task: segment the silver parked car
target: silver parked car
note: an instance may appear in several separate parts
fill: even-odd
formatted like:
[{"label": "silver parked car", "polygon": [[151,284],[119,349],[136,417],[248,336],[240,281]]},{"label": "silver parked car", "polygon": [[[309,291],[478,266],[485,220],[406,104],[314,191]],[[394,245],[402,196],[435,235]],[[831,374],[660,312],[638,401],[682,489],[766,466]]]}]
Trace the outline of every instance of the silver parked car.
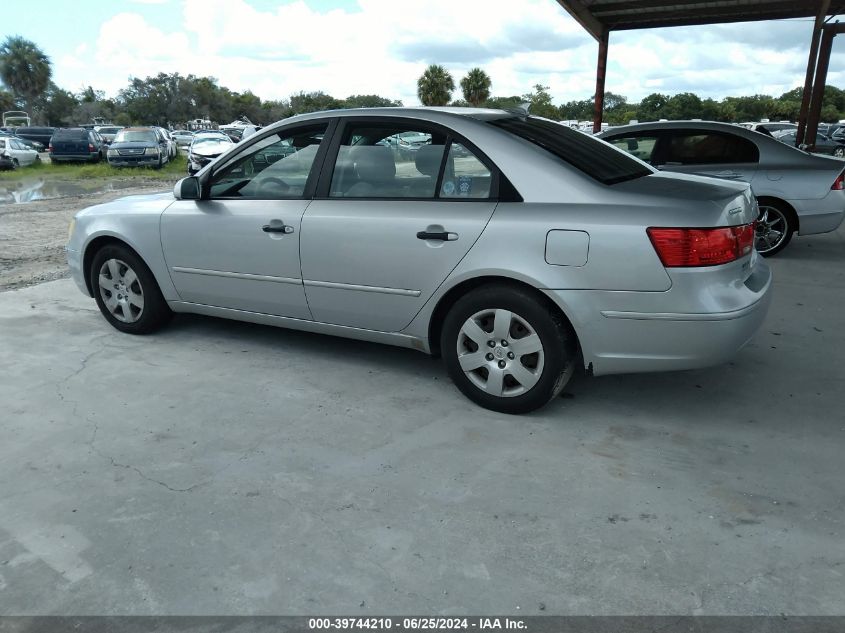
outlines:
[{"label": "silver parked car", "polygon": [[[661,173],[604,142],[545,120],[496,110],[417,108],[388,108],[315,113],[290,118],[260,131],[177,185],[172,193],[132,196],[78,212],[66,252],[74,280],[85,294],[94,297],[105,319],[122,332],[143,334],[163,326],[172,312],[191,312],[397,345],[443,356],[449,374],[462,392],[482,406],[506,413],[526,412],[542,406],[561,391],[578,365],[593,374],[687,369],[718,364],[732,357],[760,327],[770,303],[771,270],[753,249],[753,224],[758,210],[748,185],[686,175]],[[383,141],[409,131],[431,138],[406,159]]]},{"label": "silver parked car", "polygon": [[785,248],[795,233],[806,235],[830,232],[837,229],[845,216],[845,162],[838,159],[811,154],[780,142],[769,135],[745,129],[739,126],[716,122],[675,121],[637,124],[613,128],[598,135],[603,139],[647,162],[662,171],[688,173],[750,183],[759,203],[760,213],[756,227],[756,248],[762,255],[773,255]]}]

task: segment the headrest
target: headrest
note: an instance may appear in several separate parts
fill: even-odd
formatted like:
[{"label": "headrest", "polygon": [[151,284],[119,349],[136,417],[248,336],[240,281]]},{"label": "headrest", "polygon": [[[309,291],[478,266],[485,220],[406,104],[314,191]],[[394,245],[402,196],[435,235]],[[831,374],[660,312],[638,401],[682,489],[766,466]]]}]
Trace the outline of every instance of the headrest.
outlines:
[{"label": "headrest", "polygon": [[361,180],[371,182],[380,182],[394,180],[396,172],[396,168],[391,147],[374,145],[355,147],[351,154],[357,170],[358,176]]},{"label": "headrest", "polygon": [[421,173],[436,178],[438,174],[443,155],[444,149],[444,145],[422,145],[416,150],[415,163],[417,170]]}]

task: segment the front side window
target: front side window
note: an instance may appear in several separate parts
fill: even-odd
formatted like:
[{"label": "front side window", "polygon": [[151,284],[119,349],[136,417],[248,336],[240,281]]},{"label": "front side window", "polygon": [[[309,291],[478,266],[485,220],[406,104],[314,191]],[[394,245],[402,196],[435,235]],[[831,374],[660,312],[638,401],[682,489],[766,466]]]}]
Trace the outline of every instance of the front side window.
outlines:
[{"label": "front side window", "polygon": [[759,150],[754,143],[741,137],[730,134],[705,131],[676,132],[670,137],[663,159],[665,163],[674,163],[684,165],[693,165],[735,163],[755,163],[759,161]]},{"label": "front side window", "polygon": [[293,131],[284,131],[268,136],[253,144],[211,178],[211,198],[277,199],[299,198],[303,196],[317,152],[326,132],[327,123]]},{"label": "front side window", "polygon": [[652,163],[652,159],[657,138],[656,136],[626,136],[609,139],[607,140],[616,147],[647,163]]},{"label": "front side window", "polygon": [[406,127],[391,127],[387,125],[360,124],[346,127],[335,163],[330,188],[330,197],[361,198],[434,198],[438,176],[444,154],[446,138],[444,134],[432,133],[423,129],[410,129]]}]

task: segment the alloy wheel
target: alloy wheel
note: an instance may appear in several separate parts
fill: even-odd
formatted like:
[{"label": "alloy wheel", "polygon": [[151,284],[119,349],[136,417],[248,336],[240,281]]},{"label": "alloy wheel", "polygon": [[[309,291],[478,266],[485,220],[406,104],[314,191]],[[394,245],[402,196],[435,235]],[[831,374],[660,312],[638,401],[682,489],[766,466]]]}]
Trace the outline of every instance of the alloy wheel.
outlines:
[{"label": "alloy wheel", "polygon": [[788,235],[788,220],[782,211],[775,207],[763,204],[759,206],[759,215],[755,227],[755,248],[762,254],[775,250]]},{"label": "alloy wheel", "polygon": [[136,273],[124,261],[117,259],[108,259],[102,265],[99,272],[98,281],[100,295],[106,307],[114,318],[125,323],[134,323],[140,319],[144,309],[144,293]]},{"label": "alloy wheel", "polygon": [[543,373],[544,361],[544,348],[537,333],[527,320],[515,313],[504,309],[487,309],[475,313],[465,321],[459,332],[457,343],[458,363],[468,379],[479,389],[491,395],[502,397],[514,397],[525,393],[535,386]]}]

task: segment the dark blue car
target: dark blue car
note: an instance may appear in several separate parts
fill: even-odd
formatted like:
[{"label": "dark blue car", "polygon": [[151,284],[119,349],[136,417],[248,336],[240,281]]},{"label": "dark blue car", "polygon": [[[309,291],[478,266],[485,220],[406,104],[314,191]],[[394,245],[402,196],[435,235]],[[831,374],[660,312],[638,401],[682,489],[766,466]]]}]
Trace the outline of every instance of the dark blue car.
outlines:
[{"label": "dark blue car", "polygon": [[116,167],[145,166],[159,168],[169,159],[167,141],[152,128],[145,128],[139,127],[122,129],[116,134],[113,141],[109,147],[107,155],[109,164]]}]

